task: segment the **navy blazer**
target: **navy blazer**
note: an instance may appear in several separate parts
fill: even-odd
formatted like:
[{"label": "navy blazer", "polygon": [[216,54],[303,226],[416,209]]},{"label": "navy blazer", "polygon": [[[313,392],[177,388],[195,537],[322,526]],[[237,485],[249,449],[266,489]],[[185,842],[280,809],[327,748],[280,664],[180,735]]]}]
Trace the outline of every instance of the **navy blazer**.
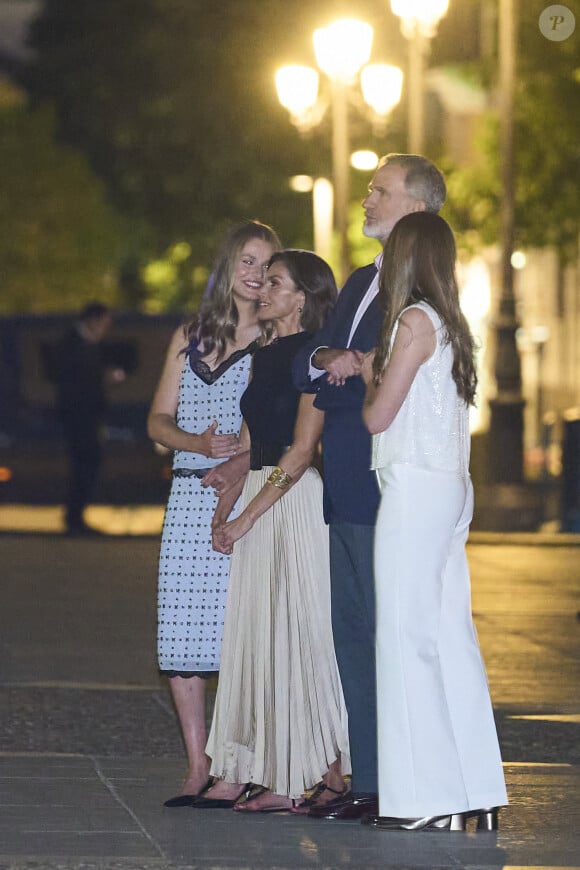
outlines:
[{"label": "navy blazer", "polygon": [[[371,438],[362,420],[362,409],[365,393],[365,385],[361,377],[349,377],[343,386],[332,386],[325,375],[311,382],[309,375],[310,357],[317,347],[345,348],[347,344],[354,317],[361,301],[376,274],[376,266],[371,264],[357,270],[350,276],[339,295],[337,303],[326,324],[298,353],[294,360],[293,375],[296,386],[303,392],[316,392],[315,406],[325,411],[325,416],[322,440],[324,479],[324,515],[327,523],[344,521],[364,525],[374,525],[380,497],[375,473],[370,471],[371,451]],[[379,331],[384,316],[376,296],[360,321],[350,344],[351,348],[367,352],[376,346]]]}]

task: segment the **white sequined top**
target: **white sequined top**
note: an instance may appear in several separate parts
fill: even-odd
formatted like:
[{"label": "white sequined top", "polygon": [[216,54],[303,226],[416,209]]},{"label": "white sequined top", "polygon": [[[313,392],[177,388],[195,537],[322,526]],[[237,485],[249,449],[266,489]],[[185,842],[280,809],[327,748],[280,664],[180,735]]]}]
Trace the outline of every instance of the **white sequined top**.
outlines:
[{"label": "white sequined top", "polygon": [[[429,316],[436,331],[437,345],[431,357],[420,366],[408,393],[391,425],[384,431],[372,437],[372,468],[377,469],[396,463],[408,464],[429,470],[456,473],[466,479],[468,475],[470,444],[468,408],[464,400],[459,397],[452,375],[453,353],[451,346],[445,342],[445,332],[440,317],[430,305],[421,301],[408,308],[419,308]],[[391,341],[391,348],[399,324],[398,320]]]}]

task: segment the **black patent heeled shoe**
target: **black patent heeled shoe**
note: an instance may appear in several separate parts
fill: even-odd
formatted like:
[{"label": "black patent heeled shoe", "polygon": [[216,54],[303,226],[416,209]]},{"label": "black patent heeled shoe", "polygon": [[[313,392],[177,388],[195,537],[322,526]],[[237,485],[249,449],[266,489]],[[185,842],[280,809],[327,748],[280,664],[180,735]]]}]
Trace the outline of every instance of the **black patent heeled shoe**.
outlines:
[{"label": "black patent heeled shoe", "polygon": [[163,806],[169,808],[173,808],[190,807],[194,805],[195,801],[203,795],[213,784],[214,780],[210,777],[200,791],[194,794],[182,794],[171,798],[164,802]]}]

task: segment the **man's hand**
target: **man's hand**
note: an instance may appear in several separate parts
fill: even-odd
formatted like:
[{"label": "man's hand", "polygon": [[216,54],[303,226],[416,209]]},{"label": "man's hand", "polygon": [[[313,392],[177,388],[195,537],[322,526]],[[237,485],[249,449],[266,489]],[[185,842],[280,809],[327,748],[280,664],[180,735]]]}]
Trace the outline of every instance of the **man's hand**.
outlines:
[{"label": "man's hand", "polygon": [[364,355],[361,351],[349,349],[322,348],[316,352],[313,361],[315,367],[326,371],[328,376],[328,382],[336,386],[342,386],[349,377],[360,375],[362,362]]}]

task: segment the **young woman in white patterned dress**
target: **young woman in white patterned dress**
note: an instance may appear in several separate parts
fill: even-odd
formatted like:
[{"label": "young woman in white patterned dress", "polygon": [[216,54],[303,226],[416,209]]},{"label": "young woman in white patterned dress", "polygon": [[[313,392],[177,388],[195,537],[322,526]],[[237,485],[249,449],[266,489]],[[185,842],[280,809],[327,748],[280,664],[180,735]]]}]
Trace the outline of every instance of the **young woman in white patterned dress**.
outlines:
[{"label": "young woman in white patterned dress", "polygon": [[[188,806],[207,784],[210,763],[206,755],[205,692],[206,678],[217,673],[220,665],[221,640],[229,573],[229,558],[212,550],[211,523],[217,501],[216,467],[238,453],[241,416],[238,402],[247,385],[252,351],[260,331],[257,316],[258,294],[263,285],[266,262],[281,245],[272,228],[252,220],[235,227],[224,240],[215,264],[212,287],[192,323],[175,331],[148,418],[148,433],[152,440],[174,450],[173,479],[163,527],[159,569],[158,606],[158,660],[160,671],[168,676],[181,727],[189,766],[180,794],[166,802],[166,807]],[[229,474],[243,473],[248,467],[247,457],[240,457],[240,472],[236,472],[236,462],[228,464]]]}]

